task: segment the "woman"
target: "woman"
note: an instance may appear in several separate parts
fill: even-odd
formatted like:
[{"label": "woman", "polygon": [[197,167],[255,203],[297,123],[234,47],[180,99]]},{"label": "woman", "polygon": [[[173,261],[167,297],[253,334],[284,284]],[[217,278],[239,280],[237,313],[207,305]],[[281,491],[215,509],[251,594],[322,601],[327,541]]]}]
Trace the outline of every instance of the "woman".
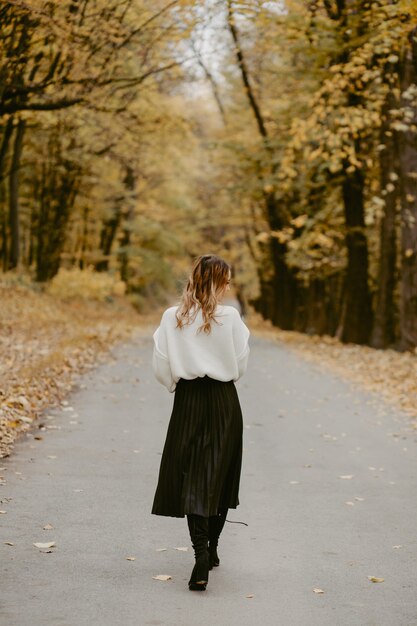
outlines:
[{"label": "woman", "polygon": [[190,590],[206,590],[210,568],[220,565],[217,550],[218,540],[226,519],[227,510],[239,506],[238,496],[242,456],[242,414],[234,381],[238,380],[246,370],[249,352],[249,331],[235,307],[220,304],[230,286],[231,268],[224,260],[214,255],[203,255],[196,259],[178,306],[168,308],[164,313],[159,327],[154,334],[153,368],[156,378],[171,392],[175,392],[173,407],[161,461],[158,482],[152,509],[152,514],[176,517],[187,517],[189,531],[195,554],[195,564],[188,584]]}]

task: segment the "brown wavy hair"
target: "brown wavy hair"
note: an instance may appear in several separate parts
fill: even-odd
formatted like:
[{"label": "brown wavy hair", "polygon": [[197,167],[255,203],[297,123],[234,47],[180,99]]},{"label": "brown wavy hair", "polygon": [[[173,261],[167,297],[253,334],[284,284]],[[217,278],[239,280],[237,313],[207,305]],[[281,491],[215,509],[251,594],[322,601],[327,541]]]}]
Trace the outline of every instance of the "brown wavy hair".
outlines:
[{"label": "brown wavy hair", "polygon": [[201,309],[203,317],[203,324],[199,327],[197,332],[203,331],[208,335],[211,331],[211,322],[219,323],[215,318],[215,311],[220,298],[229,282],[229,276],[231,273],[231,266],[221,258],[214,255],[208,254],[197,257],[194,263],[189,278],[183,291],[179,306],[176,313],[177,324],[177,328],[181,328],[185,325],[192,323],[195,319],[198,312]]}]

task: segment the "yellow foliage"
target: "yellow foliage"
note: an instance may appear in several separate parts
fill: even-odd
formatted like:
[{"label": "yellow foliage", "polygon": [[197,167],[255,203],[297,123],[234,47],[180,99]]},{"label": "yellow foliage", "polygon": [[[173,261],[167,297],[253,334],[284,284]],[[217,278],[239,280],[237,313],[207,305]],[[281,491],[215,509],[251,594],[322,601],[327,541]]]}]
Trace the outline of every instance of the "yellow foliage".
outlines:
[{"label": "yellow foliage", "polygon": [[69,269],[61,268],[58,273],[52,280],[46,290],[52,295],[67,299],[79,298],[91,300],[104,301],[113,296],[120,296],[124,294],[126,289],[126,284],[122,281],[118,275],[114,276],[104,272],[96,272],[90,267],[83,270],[76,268]]}]

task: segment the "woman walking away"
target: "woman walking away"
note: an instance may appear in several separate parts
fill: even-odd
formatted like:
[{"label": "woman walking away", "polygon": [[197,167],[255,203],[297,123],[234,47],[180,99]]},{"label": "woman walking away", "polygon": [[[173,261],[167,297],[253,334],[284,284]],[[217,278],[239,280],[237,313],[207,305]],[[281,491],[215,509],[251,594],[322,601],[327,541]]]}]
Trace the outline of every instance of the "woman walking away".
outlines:
[{"label": "woman walking away", "polygon": [[217,547],[228,509],[237,507],[242,457],[242,413],[234,381],[238,380],[246,370],[249,352],[249,331],[235,308],[220,303],[230,286],[231,268],[223,259],[213,255],[203,255],[196,259],[181,298],[179,306],[169,307],[163,314],[160,325],[154,334],[153,368],[156,378],[171,392],[175,392],[173,407],[161,460],[159,476],[152,509],[152,514],[175,517],[187,517],[188,527],[195,554],[195,563],[188,585],[190,590],[205,590],[211,569],[219,564]]}]

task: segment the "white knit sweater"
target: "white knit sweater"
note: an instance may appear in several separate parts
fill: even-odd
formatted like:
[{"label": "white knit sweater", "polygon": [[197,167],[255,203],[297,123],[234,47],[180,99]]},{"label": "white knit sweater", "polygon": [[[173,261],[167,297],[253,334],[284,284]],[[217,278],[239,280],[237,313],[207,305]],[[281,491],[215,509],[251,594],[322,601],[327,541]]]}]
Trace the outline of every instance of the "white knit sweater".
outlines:
[{"label": "white knit sweater", "polygon": [[171,392],[175,391],[176,384],[180,378],[189,379],[207,376],[222,381],[238,380],[246,370],[249,353],[248,339],[250,332],[242,320],[237,309],[232,306],[218,305],[215,318],[219,323],[212,322],[211,333],[207,334],[201,331],[197,334],[197,329],[203,322],[201,310],[199,310],[193,323],[176,329],[177,321],[175,315],[178,306],[169,307],[163,314],[160,325],[153,335],[154,345],[152,365],[157,380]]}]

